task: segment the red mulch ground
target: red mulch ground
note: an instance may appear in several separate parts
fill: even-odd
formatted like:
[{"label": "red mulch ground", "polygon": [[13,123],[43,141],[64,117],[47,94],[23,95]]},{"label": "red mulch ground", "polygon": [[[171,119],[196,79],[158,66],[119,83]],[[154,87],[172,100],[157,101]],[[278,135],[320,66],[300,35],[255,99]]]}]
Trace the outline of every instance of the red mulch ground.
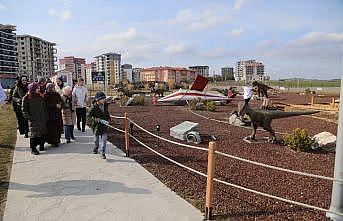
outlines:
[{"label": "red mulch ground", "polygon": [[[148,130],[154,132],[156,124],[161,124],[160,136],[173,140],[169,135],[169,128],[174,126],[186,120],[200,123],[200,130],[205,141],[199,146],[208,147],[208,135],[215,135],[219,137],[218,150],[248,159],[276,166],[333,177],[334,154],[305,153],[293,151],[286,147],[276,144],[248,144],[241,139],[250,134],[251,130],[237,127],[204,119],[192,114],[183,107],[177,106],[148,106],[122,108],[116,105],[110,105],[111,114],[118,116],[127,111],[131,119]],[[217,155],[215,177],[222,180],[263,192],[324,208],[329,208],[330,203],[332,183],[328,181],[290,174],[260,167],[223,157]],[[323,213],[260,196],[221,184],[215,183],[213,208],[218,220],[328,220]],[[131,157],[133,158],[160,180],[179,195],[203,211],[204,205],[206,179],[199,176],[177,166],[156,155],[135,142],[131,141],[130,148]],[[134,127],[134,136],[163,154],[181,163],[205,173],[207,164],[207,153],[182,147],[161,141],[157,147],[157,139]],[[295,127],[307,128],[311,134],[326,131],[336,134],[337,128],[336,124],[308,117],[301,116],[274,121],[273,126],[276,131],[289,132]],[[217,111],[213,113],[203,112],[198,113],[218,119],[225,119],[231,111],[235,109],[240,98],[235,98],[230,104],[218,107]],[[109,140],[122,149],[124,146],[124,135],[118,132],[113,132]],[[283,96],[278,97],[287,103],[300,101],[305,98],[297,95]],[[123,128],[122,120],[114,119],[113,126]],[[258,131],[257,136],[268,136],[266,132]],[[251,105],[258,105],[254,101]]]}]

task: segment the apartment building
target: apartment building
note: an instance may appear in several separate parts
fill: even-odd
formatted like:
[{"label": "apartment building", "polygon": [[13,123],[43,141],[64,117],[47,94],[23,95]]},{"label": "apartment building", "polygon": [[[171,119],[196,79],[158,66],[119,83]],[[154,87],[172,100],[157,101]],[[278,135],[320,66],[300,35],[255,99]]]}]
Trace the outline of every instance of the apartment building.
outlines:
[{"label": "apartment building", "polygon": [[262,62],[259,62],[255,60],[248,60],[244,61],[239,61],[236,63],[236,67],[235,76],[234,76],[236,81],[255,81],[253,80],[263,81],[265,73],[264,72],[264,66]]},{"label": "apartment building", "polygon": [[14,83],[15,79],[19,73],[18,56],[16,44],[16,26],[10,25],[6,25],[0,24],[0,81],[3,87],[6,88],[10,88]]},{"label": "apartment building", "polygon": [[234,80],[234,68],[232,67],[222,67],[221,70],[221,74],[222,78],[224,81],[229,80]]},{"label": "apartment building", "polygon": [[189,69],[196,71],[196,74],[199,75],[203,76],[204,77],[209,77],[209,66],[190,66]]},{"label": "apartment building", "polygon": [[59,69],[62,70],[66,70],[70,72],[72,72],[72,76],[73,80],[78,80],[76,79],[81,78],[86,79],[86,59],[84,58],[79,58],[72,56],[69,56],[59,59]]},{"label": "apartment building", "polygon": [[142,69],[143,68],[133,68],[132,73],[132,79],[133,83],[139,82],[140,80],[140,73]]},{"label": "apartment building", "polygon": [[96,72],[96,63],[94,62],[90,62],[92,63],[86,64],[86,83],[87,85],[91,85],[93,84],[92,79],[92,73]]},{"label": "apartment building", "polygon": [[153,82],[164,82],[166,83],[171,82],[175,83],[186,82],[192,82],[195,80],[196,76],[196,71],[181,67],[153,67],[149,68],[141,69],[140,74],[140,81]]},{"label": "apartment building", "polygon": [[105,85],[112,85],[119,84],[122,78],[121,73],[121,55],[116,53],[111,52],[109,53],[102,54],[100,55],[95,57],[96,61],[96,71],[99,72],[105,72]]},{"label": "apartment building", "polygon": [[125,81],[129,81],[127,82],[133,83],[133,68],[131,64],[124,64],[122,65],[121,66],[121,74],[123,83]]},{"label": "apartment building", "polygon": [[56,44],[31,35],[17,35],[17,45],[19,65],[19,74],[25,74],[30,78],[28,79],[36,80],[43,77],[50,77],[55,74],[55,69],[57,69],[57,65],[54,63],[57,61],[57,57],[55,56],[57,52],[56,47],[55,49]]}]

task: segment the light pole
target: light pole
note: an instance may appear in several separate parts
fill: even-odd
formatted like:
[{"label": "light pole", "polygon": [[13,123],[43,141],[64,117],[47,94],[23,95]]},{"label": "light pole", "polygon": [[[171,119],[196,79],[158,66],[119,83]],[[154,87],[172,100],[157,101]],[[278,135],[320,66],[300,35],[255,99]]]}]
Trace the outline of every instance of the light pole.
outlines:
[{"label": "light pole", "polygon": [[[343,58],[342,60],[342,66],[340,94],[340,100],[339,119],[337,135],[336,150],[335,161],[334,174],[334,178],[339,179],[343,179],[343,96]],[[328,217],[335,221],[343,221],[343,216],[331,213],[330,211],[341,213],[343,213],[343,183],[335,181],[333,181],[332,195],[330,208],[326,215]]]}]

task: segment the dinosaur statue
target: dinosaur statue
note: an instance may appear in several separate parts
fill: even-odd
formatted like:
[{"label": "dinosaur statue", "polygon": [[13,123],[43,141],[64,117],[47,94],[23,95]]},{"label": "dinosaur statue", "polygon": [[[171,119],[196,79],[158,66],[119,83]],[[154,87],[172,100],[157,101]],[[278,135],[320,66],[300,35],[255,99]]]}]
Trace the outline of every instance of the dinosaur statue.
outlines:
[{"label": "dinosaur statue", "polygon": [[269,87],[269,86],[257,81],[253,81],[252,84],[253,87],[257,87],[257,92],[259,97],[264,97],[268,98],[268,93],[266,92],[270,89],[274,89],[271,87]]},{"label": "dinosaur statue", "polygon": [[255,140],[256,131],[259,126],[270,133],[271,137],[267,140],[270,142],[275,143],[276,141],[275,131],[272,129],[271,124],[273,119],[285,118],[295,116],[306,115],[310,115],[316,113],[320,112],[319,111],[297,112],[287,112],[276,110],[271,111],[259,109],[253,109],[249,107],[249,106],[242,102],[241,101],[238,105],[238,114],[241,118],[242,117],[246,114],[250,117],[251,121],[252,130],[252,134],[246,138],[250,140]]}]

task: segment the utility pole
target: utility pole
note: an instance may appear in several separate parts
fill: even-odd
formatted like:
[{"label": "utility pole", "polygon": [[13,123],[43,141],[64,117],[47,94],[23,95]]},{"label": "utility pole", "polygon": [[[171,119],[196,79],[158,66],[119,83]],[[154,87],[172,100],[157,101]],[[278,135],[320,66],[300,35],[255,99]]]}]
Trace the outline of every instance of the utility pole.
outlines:
[{"label": "utility pole", "polygon": [[[341,77],[340,96],[340,100],[339,119],[337,135],[336,150],[335,161],[334,174],[334,178],[339,179],[343,179],[343,57],[342,59],[342,72]],[[343,216],[331,213],[330,211],[341,213],[343,213],[343,183],[341,182],[333,181],[332,195],[330,208],[326,215],[328,217],[332,220],[335,221],[343,221]]]}]

